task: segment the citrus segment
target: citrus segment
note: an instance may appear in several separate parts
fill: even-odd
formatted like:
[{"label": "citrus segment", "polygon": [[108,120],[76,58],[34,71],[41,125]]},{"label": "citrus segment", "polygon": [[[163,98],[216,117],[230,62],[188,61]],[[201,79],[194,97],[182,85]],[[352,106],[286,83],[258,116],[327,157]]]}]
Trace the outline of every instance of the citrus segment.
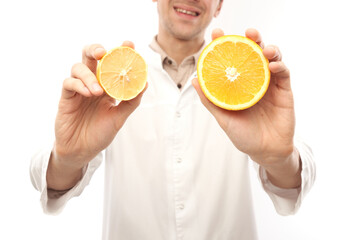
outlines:
[{"label": "citrus segment", "polygon": [[203,51],[200,56],[197,67],[197,72],[200,85],[206,97],[217,106],[230,110],[241,110],[251,107],[261,99],[265,93],[268,87],[270,79],[270,72],[268,66],[268,61],[262,53],[262,49],[253,41],[245,37],[234,35],[228,35],[216,39],[209,44]]},{"label": "citrus segment", "polygon": [[97,69],[97,78],[104,91],[110,96],[118,100],[129,100],[134,98],[146,87],[147,73],[147,65],[143,58],[131,48],[122,46],[111,50],[100,60]]}]

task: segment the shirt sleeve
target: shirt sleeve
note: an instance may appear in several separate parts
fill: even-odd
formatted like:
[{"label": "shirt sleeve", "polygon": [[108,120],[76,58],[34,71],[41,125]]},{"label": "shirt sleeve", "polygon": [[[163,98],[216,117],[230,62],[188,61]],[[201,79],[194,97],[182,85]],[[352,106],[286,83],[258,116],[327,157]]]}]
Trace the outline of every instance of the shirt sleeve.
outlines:
[{"label": "shirt sleeve", "polygon": [[92,160],[89,163],[83,170],[83,175],[81,179],[74,187],[67,191],[52,191],[47,189],[46,174],[51,153],[53,147],[49,147],[39,151],[32,157],[30,165],[30,175],[31,181],[33,185],[40,193],[40,202],[44,213],[49,214],[56,215],[60,213],[65,206],[67,202],[73,197],[79,196],[85,188],[90,182],[91,178],[95,171],[100,165],[102,161],[102,153],[100,153]]},{"label": "shirt sleeve", "polygon": [[262,186],[265,191],[271,199],[278,214],[285,216],[288,215],[292,215],[296,213],[300,207],[302,202],[307,194],[310,190],[315,180],[316,172],[315,163],[313,158],[313,154],[311,148],[304,143],[298,136],[295,140],[295,146],[299,152],[302,163],[302,169],[301,173],[302,183],[300,187],[295,189],[286,189],[280,188],[272,184],[268,178],[265,169],[257,164],[255,166],[258,170],[258,175],[262,184]]}]

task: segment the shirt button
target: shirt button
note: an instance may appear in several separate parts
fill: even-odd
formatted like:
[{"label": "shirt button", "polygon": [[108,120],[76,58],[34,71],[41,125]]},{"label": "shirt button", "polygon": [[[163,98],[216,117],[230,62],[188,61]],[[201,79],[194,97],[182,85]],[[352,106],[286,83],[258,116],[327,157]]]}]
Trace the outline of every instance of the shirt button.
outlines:
[{"label": "shirt button", "polygon": [[181,117],[181,113],[177,111],[176,113],[176,117],[180,118]]},{"label": "shirt button", "polygon": [[180,157],[176,159],[177,163],[181,163],[182,161],[182,157],[181,159]]},{"label": "shirt button", "polygon": [[178,83],[177,86],[180,90],[182,86],[181,83]]},{"label": "shirt button", "polygon": [[183,210],[184,208],[184,204],[180,204],[179,207],[179,209]]}]

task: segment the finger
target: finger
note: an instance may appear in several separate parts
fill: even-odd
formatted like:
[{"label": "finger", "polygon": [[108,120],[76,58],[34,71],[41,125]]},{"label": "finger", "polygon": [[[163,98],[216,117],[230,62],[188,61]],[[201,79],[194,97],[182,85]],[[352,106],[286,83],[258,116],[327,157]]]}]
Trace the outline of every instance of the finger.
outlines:
[{"label": "finger", "polygon": [[102,45],[98,44],[93,44],[91,45],[85,46],[82,52],[82,63],[84,64],[94,73],[96,72],[97,62],[99,60],[106,54],[106,51]]},{"label": "finger", "polygon": [[272,62],[269,64],[269,68],[271,72],[275,77],[275,82],[277,86],[284,89],[289,90],[291,89],[290,80],[290,72],[289,70],[283,62],[279,61],[277,62]]},{"label": "finger", "polygon": [[66,99],[73,97],[76,93],[86,97],[90,97],[92,95],[91,93],[81,80],[74,78],[68,78],[64,80],[63,84],[62,93],[62,97]]},{"label": "finger", "polygon": [[135,49],[135,46],[133,42],[129,41],[124,41],[122,44],[122,46],[126,46],[131,48],[134,49]]},{"label": "finger", "polygon": [[95,75],[85,64],[80,63],[73,65],[71,72],[71,76],[74,78],[80,79],[93,95],[98,96],[100,96],[103,92],[103,90],[99,84]]},{"label": "finger", "polygon": [[118,106],[117,105],[114,109],[115,119],[117,119],[116,124],[116,128],[119,129],[120,129],[125,121],[128,117],[140,104],[142,97],[148,86],[148,83],[146,83],[146,85],[142,92],[141,92],[134,98],[130,100],[126,101],[121,101]]},{"label": "finger", "polygon": [[263,43],[262,38],[260,34],[256,29],[250,28],[246,30],[245,35],[248,39],[249,38],[254,41],[262,48],[264,48],[264,41]]},{"label": "finger", "polygon": [[222,29],[218,28],[217,28],[213,30],[212,33],[212,40],[215,40],[216,38],[224,36],[224,31]]},{"label": "finger", "polygon": [[278,62],[272,62],[269,64],[269,68],[271,72],[271,73],[276,74],[277,77],[290,77],[290,72],[286,65],[281,61],[276,61]]},{"label": "finger", "polygon": [[263,49],[263,53],[264,55],[270,62],[275,61],[281,61],[282,59],[282,55],[278,47],[273,45],[268,45]]}]

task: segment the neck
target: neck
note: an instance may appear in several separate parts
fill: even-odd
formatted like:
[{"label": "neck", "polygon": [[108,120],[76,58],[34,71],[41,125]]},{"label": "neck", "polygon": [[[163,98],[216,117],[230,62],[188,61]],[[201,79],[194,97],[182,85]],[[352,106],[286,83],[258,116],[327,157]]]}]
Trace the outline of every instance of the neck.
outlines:
[{"label": "neck", "polygon": [[178,39],[172,36],[170,36],[159,31],[157,38],[158,43],[162,49],[166,52],[168,56],[175,60],[177,64],[181,64],[181,63],[186,57],[191,55],[199,51],[202,46],[204,42],[204,36],[201,36],[194,39],[188,40],[186,40]]}]

